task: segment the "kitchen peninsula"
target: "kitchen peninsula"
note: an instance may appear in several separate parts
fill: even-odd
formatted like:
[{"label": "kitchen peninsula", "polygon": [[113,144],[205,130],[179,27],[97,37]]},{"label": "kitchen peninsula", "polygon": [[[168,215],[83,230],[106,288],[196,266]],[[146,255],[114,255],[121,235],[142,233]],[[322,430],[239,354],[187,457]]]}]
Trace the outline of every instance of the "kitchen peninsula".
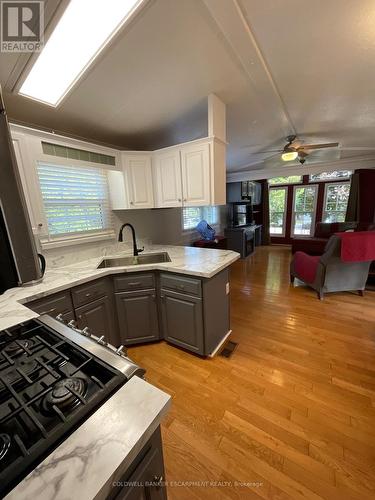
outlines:
[{"label": "kitchen peninsula", "polygon": [[[67,265],[63,258],[59,267],[47,269],[43,282],[33,286],[9,289],[0,298],[0,330],[45,313],[55,317],[60,314],[67,321],[77,321],[79,328],[90,327],[95,335],[104,335],[110,343],[127,345],[164,339],[175,345],[202,355],[212,355],[230,331],[229,318],[229,266],[239,258],[239,254],[231,251],[172,246],[149,245],[143,253],[167,252],[171,262],[132,265],[108,268],[98,268],[104,256],[102,255]],[[130,255],[126,244],[117,244],[106,250],[105,257]],[[139,332],[136,337],[134,331]]]}]

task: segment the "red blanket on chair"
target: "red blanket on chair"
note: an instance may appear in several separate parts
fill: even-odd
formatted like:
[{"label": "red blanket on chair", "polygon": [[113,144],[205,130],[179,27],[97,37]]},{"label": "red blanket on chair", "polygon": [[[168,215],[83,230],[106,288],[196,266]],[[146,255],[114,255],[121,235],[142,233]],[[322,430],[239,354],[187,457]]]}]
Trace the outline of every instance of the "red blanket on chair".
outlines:
[{"label": "red blanket on chair", "polygon": [[360,232],[347,232],[335,233],[341,240],[341,259],[345,262],[353,262],[370,261],[375,260],[375,231],[364,231]]}]

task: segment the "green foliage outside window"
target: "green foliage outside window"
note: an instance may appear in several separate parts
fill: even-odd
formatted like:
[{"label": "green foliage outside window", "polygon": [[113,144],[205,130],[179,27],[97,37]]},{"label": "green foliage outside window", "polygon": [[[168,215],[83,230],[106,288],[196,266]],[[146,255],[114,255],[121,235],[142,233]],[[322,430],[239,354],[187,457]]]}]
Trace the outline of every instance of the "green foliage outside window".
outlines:
[{"label": "green foliage outside window", "polygon": [[270,221],[270,234],[281,235],[283,232],[283,226],[285,209],[286,201],[286,188],[282,188],[278,189],[276,188],[271,188],[269,194]]}]

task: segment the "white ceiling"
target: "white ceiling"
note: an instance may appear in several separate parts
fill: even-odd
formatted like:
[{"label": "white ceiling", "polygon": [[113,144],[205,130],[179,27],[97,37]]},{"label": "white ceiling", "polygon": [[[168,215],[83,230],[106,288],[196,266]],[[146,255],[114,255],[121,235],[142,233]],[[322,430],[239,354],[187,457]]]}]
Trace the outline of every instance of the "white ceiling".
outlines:
[{"label": "white ceiling", "polygon": [[[107,49],[58,108],[54,109],[19,96],[10,91],[23,60],[12,54],[0,54],[0,81],[5,89],[5,98],[10,119],[126,148],[148,149],[196,138],[207,134],[206,96],[215,92],[227,105],[228,152],[227,165],[229,173],[276,167],[281,164],[278,156],[259,164],[267,155],[254,155],[258,151],[283,146],[285,136],[295,132],[307,142],[336,141],[343,147],[354,147],[359,149],[316,153],[314,161],[325,162],[347,157],[355,158],[375,156],[375,104],[374,93],[375,71],[375,4],[372,0],[158,0],[153,0]],[[58,0],[49,0],[50,6]]]}]

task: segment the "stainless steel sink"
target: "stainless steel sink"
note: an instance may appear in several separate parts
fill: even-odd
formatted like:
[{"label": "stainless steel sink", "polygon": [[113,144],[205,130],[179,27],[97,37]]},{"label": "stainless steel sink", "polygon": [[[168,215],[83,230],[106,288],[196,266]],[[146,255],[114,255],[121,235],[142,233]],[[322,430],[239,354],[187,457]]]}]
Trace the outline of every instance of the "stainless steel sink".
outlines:
[{"label": "stainless steel sink", "polygon": [[171,262],[168,252],[161,252],[159,253],[155,253],[139,255],[134,257],[130,256],[117,258],[113,258],[103,259],[97,267],[98,269],[103,268],[107,268],[137,265],[167,262]]}]

